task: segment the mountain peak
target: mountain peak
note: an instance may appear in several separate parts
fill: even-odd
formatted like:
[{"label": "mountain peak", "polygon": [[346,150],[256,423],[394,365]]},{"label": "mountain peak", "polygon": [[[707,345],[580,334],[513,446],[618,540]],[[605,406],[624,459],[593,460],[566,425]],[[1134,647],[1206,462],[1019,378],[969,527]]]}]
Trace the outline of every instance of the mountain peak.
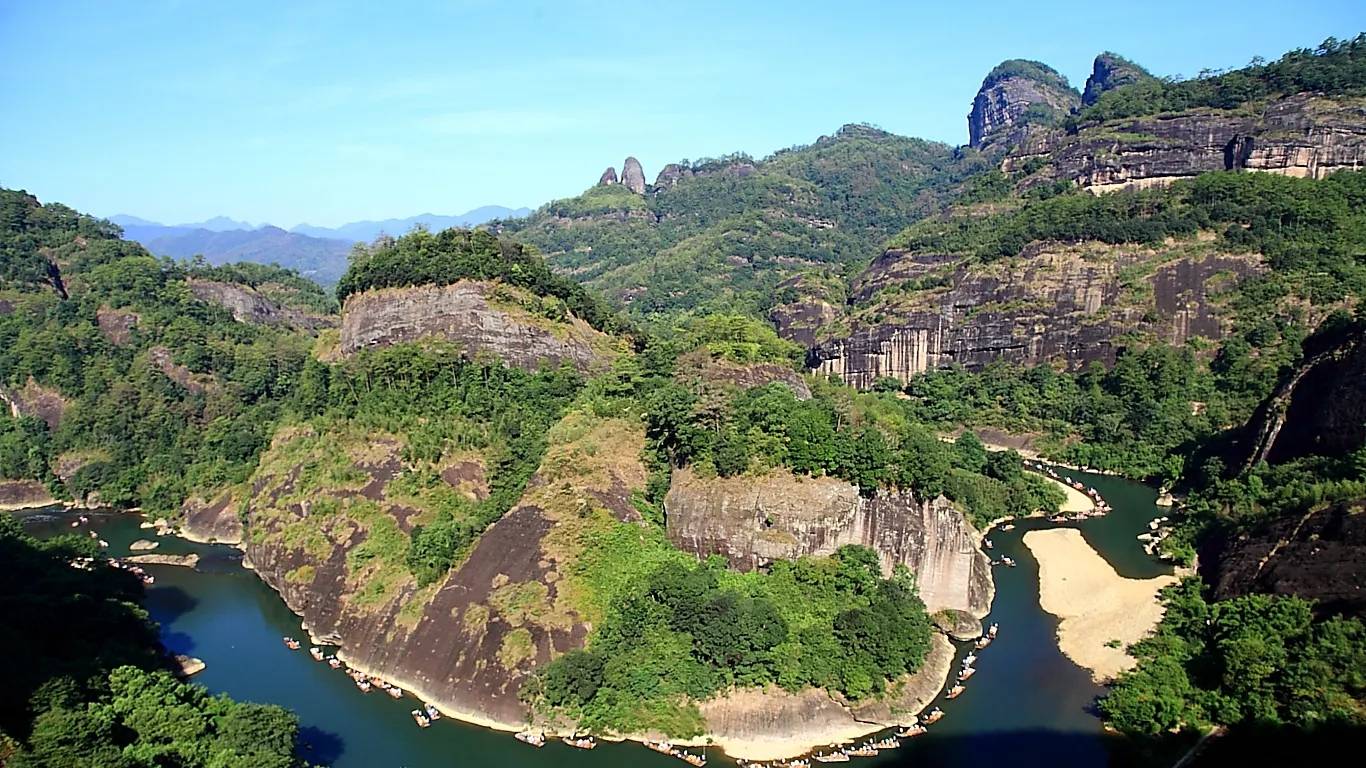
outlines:
[{"label": "mountain peak", "polygon": [[1081,96],[1060,73],[1043,63],[1024,59],[1011,59],[1002,62],[987,74],[975,98],[968,119],[971,146],[979,149],[1003,137],[1011,144],[1020,138],[1024,128],[1033,124],[1049,124],[1080,106]]}]

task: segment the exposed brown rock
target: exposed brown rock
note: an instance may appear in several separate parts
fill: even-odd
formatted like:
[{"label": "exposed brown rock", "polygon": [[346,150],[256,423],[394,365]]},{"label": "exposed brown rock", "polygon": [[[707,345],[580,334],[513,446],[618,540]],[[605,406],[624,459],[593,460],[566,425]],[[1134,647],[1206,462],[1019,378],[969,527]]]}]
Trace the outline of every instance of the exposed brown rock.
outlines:
[{"label": "exposed brown rock", "polygon": [[1202,549],[1200,561],[1202,574],[1206,582],[1214,585],[1216,598],[1221,599],[1255,592],[1295,596],[1316,601],[1315,610],[1322,616],[1341,614],[1366,618],[1366,498],[1352,502],[1318,507],[1299,515],[1288,515],[1253,531],[1213,542]]},{"label": "exposed brown rock", "polygon": [[34,480],[0,480],[0,511],[32,508],[48,506],[57,503],[42,483]]},{"label": "exposed brown rock", "polygon": [[1082,104],[1088,106],[1095,103],[1104,92],[1155,78],[1143,68],[1112,53],[1102,53],[1094,59],[1092,73],[1086,81],[1082,96]]},{"label": "exposed brown rock", "polygon": [[602,174],[598,182],[598,186],[608,186],[618,183],[618,178],[615,168],[609,166]]},{"label": "exposed brown rock", "polygon": [[137,328],[140,318],[135,312],[101,306],[97,310],[97,323],[101,333],[105,339],[116,346],[126,346],[131,342],[133,330]]},{"label": "exposed brown rock", "polygon": [[209,502],[196,496],[186,500],[180,509],[184,519],[180,529],[184,537],[193,541],[229,544],[241,544],[243,533],[242,522],[238,514],[230,491],[223,491]]},{"label": "exposed brown rock", "polygon": [[645,191],[645,179],[642,167],[637,159],[633,157],[627,157],[624,162],[621,180],[622,185],[633,192],[642,195]]},{"label": "exposed brown rock", "polygon": [[0,385],[0,402],[5,404],[13,418],[31,417],[43,420],[51,430],[55,430],[59,425],[68,405],[66,399],[55,389],[43,386],[30,377],[22,388],[14,389]]},{"label": "exposed brown rock", "polygon": [[220,306],[230,311],[237,322],[261,325],[277,326],[312,332],[324,328],[337,326],[335,318],[312,315],[291,307],[284,306],[262,294],[254,288],[238,284],[190,278],[186,282],[194,296],[202,301]]},{"label": "exposed brown rock", "polygon": [[[1115,337],[1140,332],[1177,346],[1194,337],[1221,339],[1227,318],[1215,297],[1236,281],[1263,270],[1259,257],[1238,254],[1163,252],[1139,246],[1065,245],[1044,243],[1030,246],[1017,259],[988,265],[972,264],[955,255],[889,250],[855,280],[853,298],[874,308],[852,322],[849,334],[813,346],[807,363],[822,375],[836,375],[856,386],[869,389],[881,376],[906,381],[915,374],[954,363],[975,369],[999,359],[1028,365],[1057,360],[1074,369],[1093,361],[1112,363],[1118,350]],[[911,291],[907,296],[883,298],[878,293],[892,286],[937,275],[946,278],[947,288]],[[1148,271],[1134,284],[1132,270]]]},{"label": "exposed brown rock", "polygon": [[681,180],[692,175],[692,170],[674,163],[669,163],[662,168],[655,181],[654,186],[657,190],[667,189],[674,186]]},{"label": "exposed brown rock", "polygon": [[1272,100],[1259,110],[1194,109],[1178,113],[1119,120],[1086,127],[1073,136],[1056,131],[1032,145],[1020,147],[1003,165],[1009,172],[1034,157],[1047,157],[1051,162],[1037,180],[1066,179],[1092,191],[1159,186],[1210,171],[1231,170],[1262,171],[1303,178],[1322,178],[1335,170],[1366,168],[1366,99],[1325,97],[1305,94]]},{"label": "exposed brown rock", "polygon": [[810,555],[829,555],[845,544],[860,544],[878,551],[885,573],[890,574],[895,565],[905,565],[915,574],[918,588],[930,612],[953,608],[980,618],[988,612],[994,591],[987,558],[977,548],[974,531],[955,507],[943,497],[923,502],[908,492],[879,492],[872,498],[861,497],[856,487],[839,479],[799,477],[780,471],[762,477],[700,478],[689,469],[676,470],[665,503],[669,537],[678,547],[701,556],[721,554],[735,567],[747,570],[764,566],[777,559],[790,559]]},{"label": "exposed brown rock", "polygon": [[[993,143],[1018,144],[1029,125],[1038,123],[1046,116],[1063,117],[1080,104],[1080,97],[1059,74],[1036,62],[1016,61],[1003,63],[985,79],[974,100],[968,119],[971,147],[981,148]],[[1000,69],[1013,66],[1018,70],[1025,69],[1032,70],[1038,74],[999,74]]]},{"label": "exposed brown rock", "polygon": [[341,329],[341,352],[346,356],[364,348],[387,346],[431,337],[450,342],[471,357],[488,354],[516,367],[532,370],[568,363],[582,371],[599,370],[609,365],[616,342],[572,315],[564,322],[550,320],[498,299],[493,284],[465,281],[445,286],[431,285],[369,291],[346,298]]},{"label": "exposed brown rock", "polygon": [[216,383],[212,376],[194,373],[184,366],[174,362],[171,350],[167,347],[158,345],[150,348],[147,353],[148,364],[185,389],[193,393],[200,394],[205,392]]}]

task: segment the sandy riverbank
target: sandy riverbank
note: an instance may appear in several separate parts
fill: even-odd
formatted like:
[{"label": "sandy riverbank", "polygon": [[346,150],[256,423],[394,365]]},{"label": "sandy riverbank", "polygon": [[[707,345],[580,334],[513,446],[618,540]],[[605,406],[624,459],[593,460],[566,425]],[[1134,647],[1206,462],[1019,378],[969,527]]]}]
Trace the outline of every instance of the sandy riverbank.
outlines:
[{"label": "sandy riverbank", "polygon": [[[1125,650],[1127,646],[1146,636],[1161,618],[1163,611],[1157,597],[1157,591],[1179,580],[1177,575],[1166,575],[1148,579],[1128,579],[1120,576],[1106,560],[1087,543],[1079,530],[1068,527],[1027,532],[1022,539],[1040,564],[1040,603],[1043,610],[1059,618],[1058,640],[1060,648],[1069,659],[1090,671],[1098,682],[1108,680],[1134,665],[1135,661]],[[1112,640],[1119,640],[1120,648],[1106,646]]]},{"label": "sandy riverbank", "polygon": [[1093,500],[1085,493],[1059,480],[1048,477],[1044,475],[1039,475],[1063,490],[1066,495],[1066,500],[1060,507],[1060,512],[1068,514],[1093,512],[1096,506]]}]

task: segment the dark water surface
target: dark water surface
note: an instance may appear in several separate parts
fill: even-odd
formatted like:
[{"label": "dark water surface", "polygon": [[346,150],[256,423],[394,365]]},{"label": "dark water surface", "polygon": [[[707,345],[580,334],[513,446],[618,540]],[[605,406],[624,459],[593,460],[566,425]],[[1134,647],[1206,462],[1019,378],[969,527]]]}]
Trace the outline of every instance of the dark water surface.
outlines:
[{"label": "dark water surface", "polygon": [[[146,605],[170,650],[203,658],[208,668],[193,678],[198,684],[241,700],[280,704],[297,712],[305,729],[309,761],[338,768],[433,768],[451,766],[525,767],[572,766],[686,766],[680,761],[653,753],[636,744],[603,744],[589,753],[553,742],[538,750],[517,742],[508,735],[444,719],[421,731],[410,718],[415,699],[392,700],[381,692],[360,693],[342,672],[312,660],[305,651],[288,651],[280,640],[286,634],[306,639],[298,620],[254,574],[241,568],[239,553],[227,547],[191,543],[139,529],[137,515],[94,514],[88,526],[110,543],[110,555],[125,556],[129,543],[141,537],[161,542],[157,554],[201,553],[199,571],[171,566],[149,566],[157,582],[147,590]],[[1020,539],[1026,531],[1054,526],[1042,520],[1028,520],[1008,532],[993,532],[994,556],[1010,555],[1019,567],[996,569],[996,596],[990,620],[1000,623],[1000,637],[979,655],[978,670],[963,695],[952,701],[938,701],[948,715],[902,749],[850,763],[864,765],[993,766],[1123,766],[1130,751],[1123,741],[1105,736],[1093,708],[1101,689],[1059,652],[1055,640],[1056,620],[1038,608],[1038,565]],[[1125,577],[1150,577],[1170,570],[1147,557],[1135,537],[1160,510],[1154,490],[1122,479],[1067,473],[1098,488],[1116,510],[1106,517],[1071,524]],[[44,522],[40,515],[21,513],[30,531],[40,537],[68,531],[73,515],[56,509],[57,519]],[[714,749],[709,751],[712,765],[732,764]]]}]

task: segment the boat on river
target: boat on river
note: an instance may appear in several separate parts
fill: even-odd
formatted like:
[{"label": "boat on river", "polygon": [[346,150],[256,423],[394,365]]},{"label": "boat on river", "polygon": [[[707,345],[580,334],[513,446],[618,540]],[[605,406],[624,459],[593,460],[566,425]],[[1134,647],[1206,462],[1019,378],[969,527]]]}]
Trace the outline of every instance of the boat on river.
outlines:
[{"label": "boat on river", "polygon": [[976,673],[976,669],[973,667],[965,667],[958,676],[958,681],[963,682],[969,679]]},{"label": "boat on river", "polygon": [[987,637],[993,640],[997,637],[999,626],[997,623],[992,623],[989,627],[987,633]]},{"label": "boat on river", "polygon": [[527,731],[514,734],[514,738],[522,742],[538,748],[544,746],[546,740],[544,734],[539,732],[531,732]]},{"label": "boat on river", "polygon": [[645,740],[641,743],[647,748],[663,754],[672,754],[674,747],[670,741],[656,741]]},{"label": "boat on river", "polygon": [[974,645],[974,650],[982,650],[991,644],[992,638],[984,635],[977,640]]},{"label": "boat on river", "polygon": [[283,642],[286,647],[291,650],[299,650],[302,644],[297,640],[291,637],[283,637]]},{"label": "boat on river", "polygon": [[562,742],[572,747],[583,749],[594,749],[597,745],[596,740],[590,735],[582,736],[574,735],[562,737]]},{"label": "boat on river", "polygon": [[887,737],[870,743],[877,750],[887,750],[900,748],[901,744],[900,741],[894,737]]},{"label": "boat on river", "polygon": [[964,657],[960,665],[965,668],[972,666],[976,662],[978,657],[974,653],[970,653]]},{"label": "boat on river", "polygon": [[312,657],[315,661],[324,661],[324,655],[321,649],[317,647],[312,647],[309,652]]},{"label": "boat on river", "polygon": [[912,725],[900,728],[896,731],[896,735],[900,738],[911,738],[925,733],[928,729],[924,726],[917,723]]},{"label": "boat on river", "polygon": [[669,754],[699,768],[706,765],[708,759],[703,755],[693,753],[680,749],[674,749]]},{"label": "boat on river", "polygon": [[396,685],[386,684],[385,687],[386,692],[392,697],[390,698],[398,699],[402,697],[404,693],[402,688]]},{"label": "boat on river", "polygon": [[829,753],[813,755],[813,759],[822,763],[847,762],[852,759],[846,754],[839,751]]},{"label": "boat on river", "polygon": [[960,684],[956,684],[946,693],[946,698],[950,699],[954,699],[961,695],[965,691],[965,687]]},{"label": "boat on river", "polygon": [[845,754],[852,757],[869,757],[878,755],[878,750],[869,743],[865,743],[860,745],[844,749]]},{"label": "boat on river", "polygon": [[414,709],[410,713],[418,725],[423,728],[429,727],[431,723],[429,718],[419,709]]},{"label": "boat on river", "polygon": [[942,709],[936,707],[924,716],[922,721],[924,725],[929,725],[935,723],[945,715]]},{"label": "boat on river", "polygon": [[424,703],[424,709],[430,720],[434,721],[440,719],[441,715],[439,710],[435,705],[428,703]]},{"label": "boat on river", "polygon": [[328,665],[333,669],[337,669],[341,667],[343,662],[335,656],[330,656],[327,660]]}]

